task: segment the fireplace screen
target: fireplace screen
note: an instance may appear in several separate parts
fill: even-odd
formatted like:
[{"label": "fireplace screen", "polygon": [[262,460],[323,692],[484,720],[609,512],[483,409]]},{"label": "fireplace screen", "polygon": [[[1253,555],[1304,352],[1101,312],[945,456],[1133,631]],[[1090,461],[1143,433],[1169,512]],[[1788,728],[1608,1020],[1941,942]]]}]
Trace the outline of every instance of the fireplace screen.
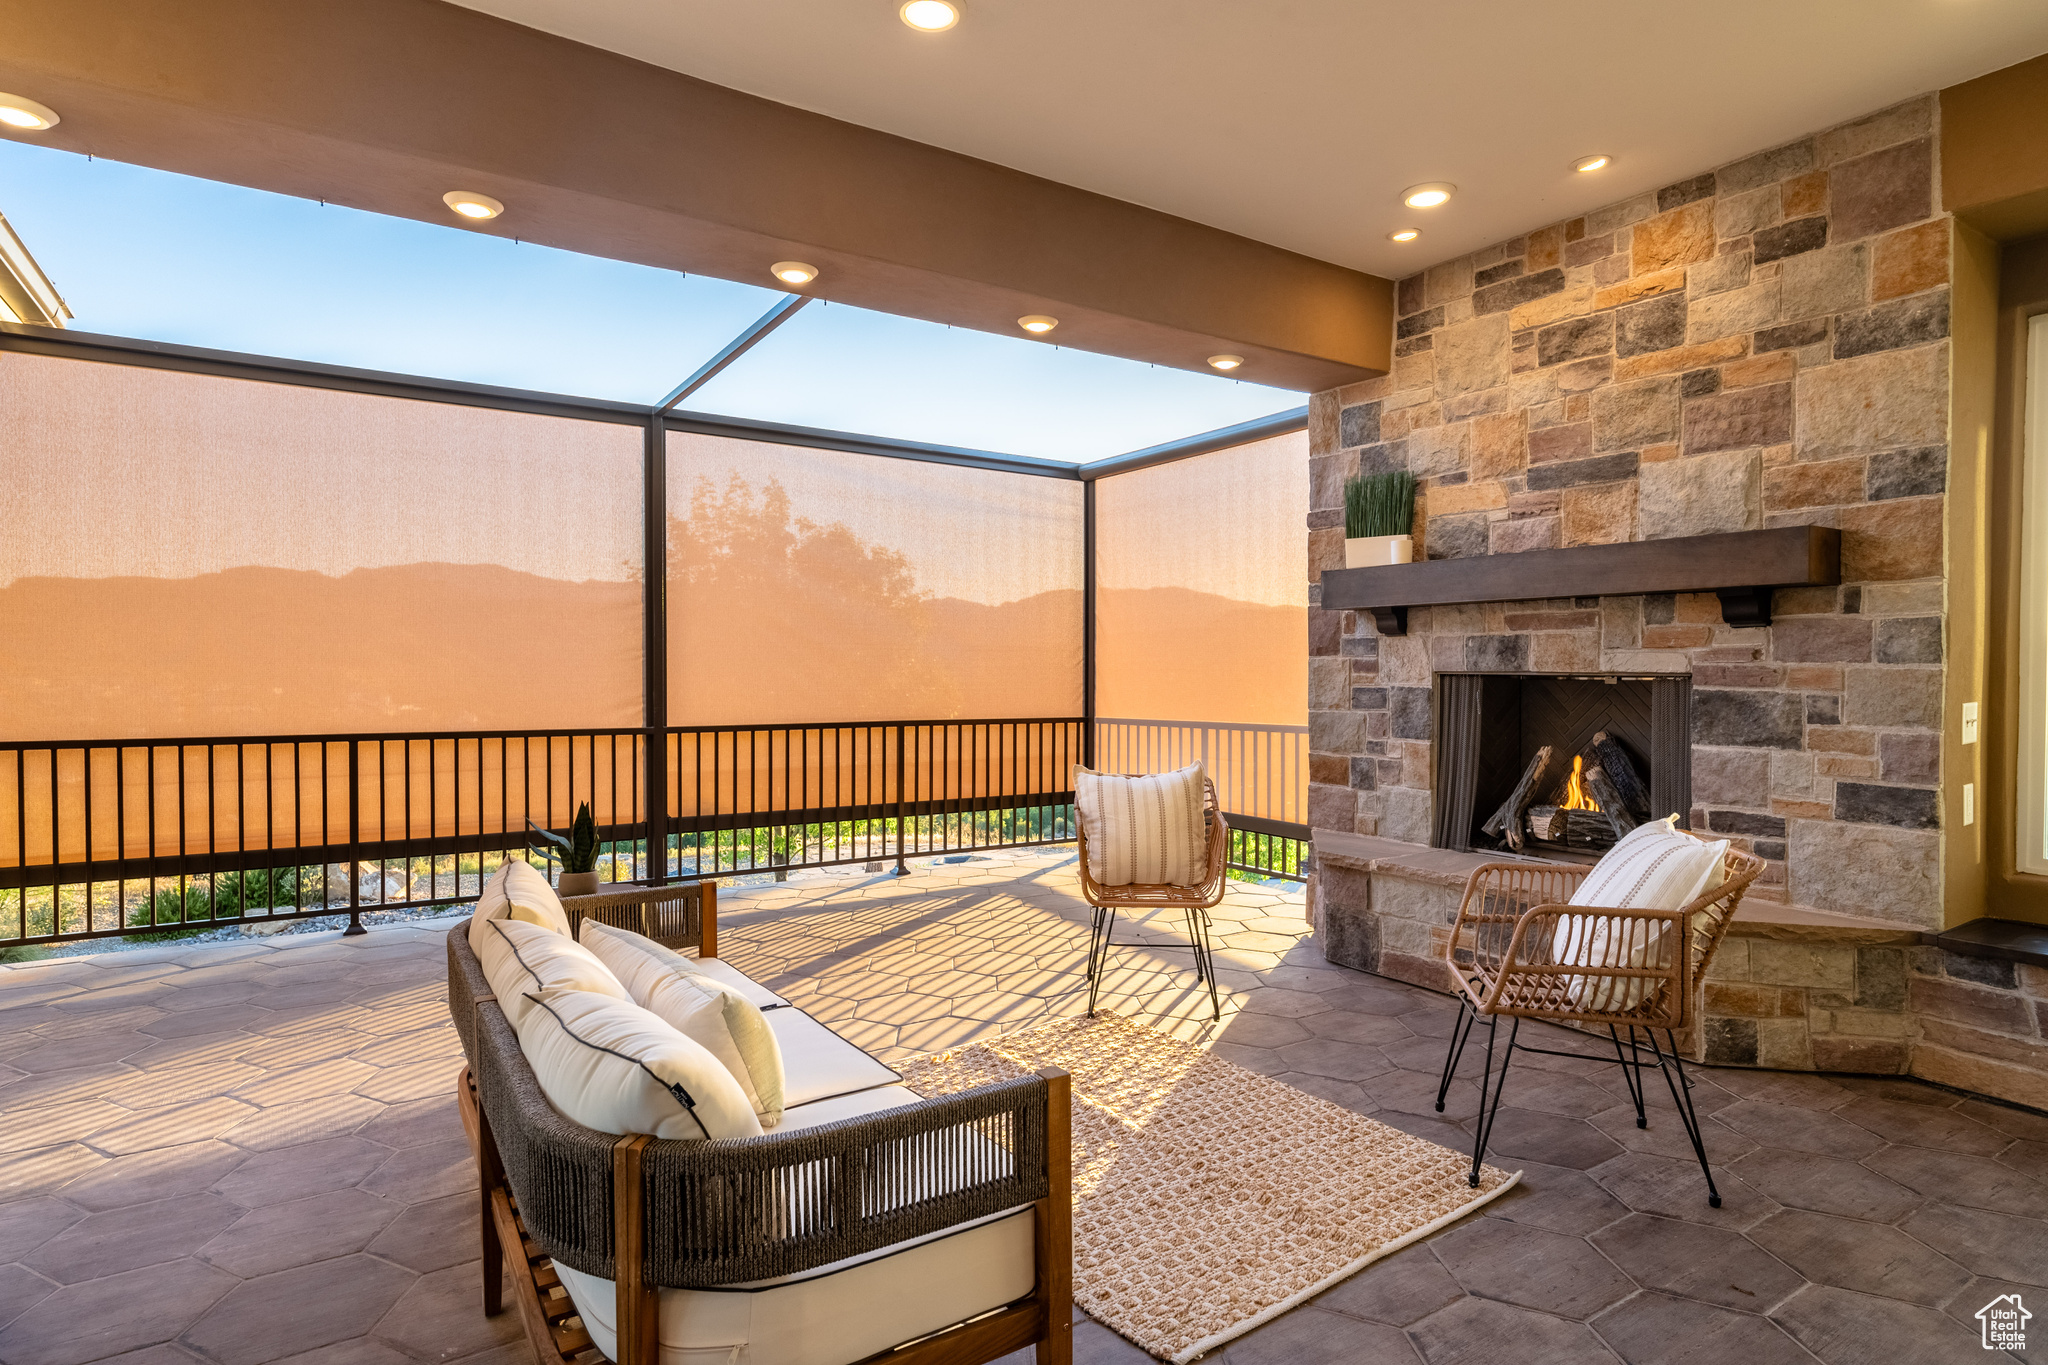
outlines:
[{"label": "fireplace screen", "polygon": [[1685,677],[1580,677],[1442,673],[1436,677],[1434,758],[1437,796],[1432,842],[1438,847],[1508,851],[1539,856],[1594,856],[1641,822],[1676,812],[1685,825],[1690,803],[1690,679]]}]

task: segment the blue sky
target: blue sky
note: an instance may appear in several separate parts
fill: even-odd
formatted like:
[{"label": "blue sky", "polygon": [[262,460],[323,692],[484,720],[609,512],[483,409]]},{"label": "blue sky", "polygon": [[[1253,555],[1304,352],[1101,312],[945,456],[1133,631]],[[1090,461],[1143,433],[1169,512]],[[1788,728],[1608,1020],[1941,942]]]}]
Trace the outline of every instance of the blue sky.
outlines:
[{"label": "blue sky", "polygon": [[[260,354],[635,402],[654,402],[782,296],[767,288],[672,272],[141,168],[0,138],[0,207],[75,312],[75,329]],[[841,306],[815,302],[691,399],[692,410],[1063,460],[1094,459],[1250,420],[1305,402],[1295,393]]]}]

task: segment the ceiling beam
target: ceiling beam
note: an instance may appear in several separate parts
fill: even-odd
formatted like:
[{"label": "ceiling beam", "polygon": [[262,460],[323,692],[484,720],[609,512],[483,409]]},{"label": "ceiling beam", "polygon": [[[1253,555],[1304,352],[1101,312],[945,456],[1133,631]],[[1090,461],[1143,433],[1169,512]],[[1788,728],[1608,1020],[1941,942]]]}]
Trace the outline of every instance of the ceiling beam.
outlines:
[{"label": "ceiling beam", "polygon": [[36,141],[122,161],[448,225],[442,193],[465,188],[503,200],[505,215],[471,229],[624,260],[771,286],[770,264],[796,258],[821,268],[807,295],[1007,335],[1028,312],[1058,317],[1058,344],[1205,373],[1207,356],[1227,351],[1246,358],[1235,377],[1300,390],[1325,390],[1390,368],[1392,296],[1389,281],[1118,200],[743,93],[433,0],[69,0],[60,5],[10,5],[0,17],[0,87],[56,107],[63,121]]},{"label": "ceiling beam", "polygon": [[667,413],[700,389],[771,333],[810,301],[807,296],[792,295],[780,301],[736,337],[688,377],[655,406],[656,413]]},{"label": "ceiling beam", "polygon": [[1127,473],[1304,430],[1308,424],[1308,408],[1301,407],[1242,423],[1079,465],[1079,476],[1085,481]]}]

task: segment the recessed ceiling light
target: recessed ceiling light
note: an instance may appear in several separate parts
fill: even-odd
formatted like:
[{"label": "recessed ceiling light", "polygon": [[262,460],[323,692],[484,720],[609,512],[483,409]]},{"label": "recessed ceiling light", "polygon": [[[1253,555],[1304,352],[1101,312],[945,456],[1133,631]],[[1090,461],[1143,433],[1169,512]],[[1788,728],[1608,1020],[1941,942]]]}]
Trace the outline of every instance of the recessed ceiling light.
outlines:
[{"label": "recessed ceiling light", "polygon": [[908,0],[899,9],[899,16],[908,27],[924,32],[941,32],[954,27],[962,16],[959,6],[947,0]]},{"label": "recessed ceiling light", "polygon": [[466,218],[479,221],[493,219],[504,212],[504,205],[494,198],[474,192],[462,191],[451,191],[443,195],[444,203],[457,214]]},{"label": "recessed ceiling light", "polygon": [[0,125],[22,131],[40,132],[55,126],[60,120],[60,116],[48,107],[36,101],[12,94],[0,94]]},{"label": "recessed ceiling light", "polygon": [[771,273],[779,280],[786,284],[798,286],[810,283],[819,273],[818,268],[807,263],[795,261],[780,261],[771,266]]},{"label": "recessed ceiling light", "polygon": [[1603,153],[1584,157],[1573,163],[1573,171],[1581,173],[1586,173],[1601,170],[1610,164],[1611,158]]},{"label": "recessed ceiling light", "polygon": [[1455,190],[1455,186],[1444,182],[1430,182],[1409,187],[1402,193],[1402,202],[1410,208],[1432,208],[1446,203]]},{"label": "recessed ceiling light", "polygon": [[1398,243],[1407,243],[1418,239],[1421,234],[1414,228],[1404,228],[1389,233],[1389,240]]},{"label": "recessed ceiling light", "polygon": [[1207,363],[1214,368],[1220,371],[1231,371],[1243,365],[1243,357],[1232,354],[1220,354],[1209,357]]},{"label": "recessed ceiling light", "polygon": [[1027,332],[1040,335],[1048,333],[1058,325],[1058,320],[1048,315],[1032,314],[1017,318],[1018,325]]}]

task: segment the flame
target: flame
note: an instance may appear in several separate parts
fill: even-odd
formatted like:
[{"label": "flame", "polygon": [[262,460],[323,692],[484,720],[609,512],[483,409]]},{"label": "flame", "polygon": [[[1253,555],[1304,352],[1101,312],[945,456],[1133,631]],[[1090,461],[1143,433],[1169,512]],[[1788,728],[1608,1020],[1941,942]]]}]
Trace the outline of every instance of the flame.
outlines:
[{"label": "flame", "polygon": [[1599,805],[1591,796],[1583,780],[1583,756],[1574,756],[1572,771],[1566,785],[1565,800],[1560,804],[1560,809],[1599,810]]}]

